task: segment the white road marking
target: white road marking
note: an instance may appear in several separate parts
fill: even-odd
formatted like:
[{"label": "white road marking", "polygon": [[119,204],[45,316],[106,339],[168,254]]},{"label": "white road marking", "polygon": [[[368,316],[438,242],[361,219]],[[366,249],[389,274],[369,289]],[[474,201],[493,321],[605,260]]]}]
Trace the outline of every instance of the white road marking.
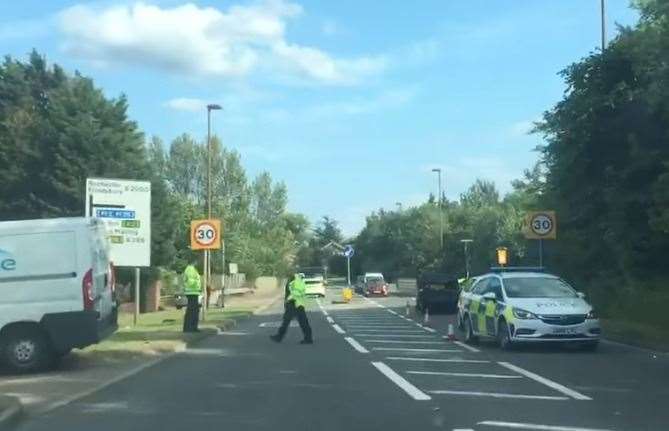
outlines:
[{"label": "white road marking", "polygon": [[568,400],[568,397],[552,396],[528,395],[519,394],[499,393],[464,391],[442,390],[432,390],[427,392],[431,394],[440,395],[454,395],[475,396],[499,398],[528,399],[551,400]]},{"label": "white road marking", "polygon": [[372,365],[376,368],[415,400],[431,400],[431,397],[420,390],[406,380],[392,369],[382,362],[372,362]]},{"label": "white road marking", "polygon": [[456,352],[461,353],[462,351],[455,349],[429,349],[407,348],[398,348],[380,347],[376,347],[371,350],[386,351],[395,351],[418,352],[430,353],[451,352]]},{"label": "white road marking", "polygon": [[406,336],[402,334],[416,334],[412,336],[421,337],[427,337],[434,338],[430,335],[425,335],[423,331],[419,331],[414,329],[396,329],[391,331],[379,329],[360,329],[355,332],[364,333],[372,333],[393,334],[391,335],[377,335],[380,336],[397,336],[399,335]]},{"label": "white road marking", "polygon": [[[458,341],[453,341],[453,343],[472,352],[477,353],[481,352],[480,351],[480,350],[465,343]],[[446,336],[444,336],[445,339],[449,338]]]},{"label": "white road marking", "polygon": [[433,341],[411,340],[389,340],[377,339],[375,340],[365,340],[365,342],[372,343],[377,343],[400,344],[420,344],[441,345],[445,344],[441,341]]},{"label": "white road marking", "polygon": [[394,315],[398,316],[398,313],[393,310],[389,309],[387,309],[388,312]]},{"label": "white road marking", "polygon": [[326,319],[329,322],[327,323],[333,324],[334,322],[334,320],[329,316],[327,316]]},{"label": "white road marking", "polygon": [[[370,334],[366,334],[360,333],[356,331],[356,333],[361,337],[367,337],[390,338],[411,338],[430,339],[435,340],[434,336],[428,335],[422,335],[404,334],[400,333],[394,334],[388,334],[387,331],[379,331],[385,333],[383,334],[374,333]],[[362,332],[368,332],[366,331],[359,331]],[[440,341],[439,343],[444,344]]]},{"label": "white road marking", "polygon": [[421,325],[418,325],[422,328],[427,331],[432,333],[436,333],[436,330],[432,328]]},{"label": "white road marking", "polygon": [[421,371],[406,371],[410,374],[423,375],[447,376],[458,377],[470,377],[485,378],[508,379],[519,379],[523,376],[516,375],[494,374],[465,373],[453,372],[443,372]]},{"label": "white road marking", "polygon": [[465,429],[461,428],[455,428],[451,431],[476,431],[470,428]]},{"label": "white road marking", "polygon": [[345,337],[345,340],[357,351],[361,353],[369,353],[369,351],[360,344],[354,339],[351,337]]},{"label": "white road marking", "polygon": [[572,398],[579,400],[593,400],[589,397],[546,378],[534,373],[514,365],[507,362],[497,362],[504,367],[547,386]]},{"label": "white road marking", "polygon": [[346,332],[337,324],[333,324],[332,326],[334,330],[340,334],[345,334]]},{"label": "white road marking", "polygon": [[497,421],[483,421],[476,424],[488,426],[530,430],[551,431],[612,431],[608,429],[600,429],[588,428],[565,426],[559,426],[535,424],[521,423]]},{"label": "white road marking", "polygon": [[361,324],[356,325],[346,324],[346,326],[352,329],[360,329],[364,328],[375,329],[384,329],[388,330],[407,329],[413,329],[409,326],[400,326],[378,325],[359,325]]},{"label": "white road marking", "polygon": [[322,312],[326,317],[330,315],[328,313],[322,305],[320,301],[320,299],[316,299],[316,302],[318,306]]},{"label": "white road marking", "polygon": [[445,363],[491,363],[487,360],[475,360],[454,358],[452,359],[423,358],[416,357],[385,357],[389,360],[406,361],[434,362]]}]

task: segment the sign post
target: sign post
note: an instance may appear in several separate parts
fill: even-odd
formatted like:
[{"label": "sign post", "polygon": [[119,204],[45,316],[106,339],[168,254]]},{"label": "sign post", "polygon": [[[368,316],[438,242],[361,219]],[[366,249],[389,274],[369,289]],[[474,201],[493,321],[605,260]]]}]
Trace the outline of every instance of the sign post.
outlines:
[{"label": "sign post", "polygon": [[135,267],[135,300],[134,323],[137,324],[140,306],[140,267],[150,267],[151,257],[151,182],[121,179],[87,178],[86,183],[85,217],[95,217],[104,221],[110,246],[110,261],[116,266]]},{"label": "sign post", "polygon": [[206,318],[208,295],[207,289],[209,285],[209,274],[210,268],[208,267],[209,263],[208,254],[211,250],[216,250],[221,248],[221,238],[222,234],[221,227],[221,221],[217,219],[206,219],[202,220],[195,220],[191,221],[191,231],[190,235],[191,241],[191,250],[204,250],[205,255],[203,271],[204,280],[202,312],[202,321]]},{"label": "sign post", "polygon": [[557,237],[557,223],[555,211],[534,211],[536,212],[531,212],[526,215],[525,223],[523,229],[523,233],[527,239],[534,239],[538,240],[539,256],[539,266],[543,268],[543,241],[547,239],[550,240],[555,240]]},{"label": "sign post", "polygon": [[351,278],[350,261],[354,254],[354,248],[350,245],[346,245],[343,250],[343,254],[347,259],[347,283],[350,288],[351,285]]}]

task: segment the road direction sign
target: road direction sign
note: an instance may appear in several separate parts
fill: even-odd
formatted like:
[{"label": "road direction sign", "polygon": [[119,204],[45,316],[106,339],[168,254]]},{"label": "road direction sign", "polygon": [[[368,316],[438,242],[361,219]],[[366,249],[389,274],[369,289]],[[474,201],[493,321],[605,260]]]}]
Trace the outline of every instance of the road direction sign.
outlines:
[{"label": "road direction sign", "polygon": [[531,239],[556,239],[557,225],[556,217],[554,211],[535,211],[527,214],[523,231],[526,238]]},{"label": "road direction sign", "polygon": [[151,258],[151,183],[146,181],[127,180],[123,179],[89,178],[86,181],[86,190],[85,213],[86,217],[95,217],[104,221],[110,245],[110,260],[117,266],[150,267]]},{"label": "road direction sign", "polygon": [[354,253],[354,250],[352,246],[351,245],[347,245],[344,247],[343,254],[344,256],[348,258],[349,258],[353,257]]},{"label": "road direction sign", "polygon": [[221,249],[221,222],[217,219],[207,219],[205,220],[195,220],[191,221],[191,249],[196,250],[204,250]]}]

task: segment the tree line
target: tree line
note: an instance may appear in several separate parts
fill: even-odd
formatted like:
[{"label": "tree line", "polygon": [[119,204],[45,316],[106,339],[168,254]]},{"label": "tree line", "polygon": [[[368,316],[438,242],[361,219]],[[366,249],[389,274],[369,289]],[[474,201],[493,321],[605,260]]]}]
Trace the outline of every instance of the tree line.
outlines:
[{"label": "tree line", "polygon": [[355,240],[358,249],[357,270],[381,270],[391,275],[414,275],[422,271],[437,269],[460,275],[464,273],[464,254],[461,239],[473,239],[471,262],[473,274],[480,273],[495,262],[494,248],[505,245],[511,250],[511,264],[538,264],[536,244],[523,238],[520,228],[526,211],[554,209],[558,218],[558,241],[545,241],[547,269],[564,277],[586,292],[604,313],[647,323],[669,325],[666,309],[669,304],[667,252],[669,247],[669,0],[643,0],[633,2],[641,15],[636,26],[620,28],[619,34],[604,51],[596,51],[560,72],[567,86],[563,99],[543,114],[534,131],[543,137],[544,143],[538,147],[539,162],[514,184],[512,192],[501,199],[492,183],[479,180],[455,202],[442,201],[445,220],[444,249],[439,246],[439,206],[433,201],[401,212],[380,210],[370,215],[363,230]]},{"label": "tree line", "polygon": [[[43,56],[33,50],[25,63],[7,56],[0,66],[0,207],[0,220],[12,220],[55,217],[83,216],[86,177],[126,178],[152,181],[152,270],[145,273],[146,277],[159,277],[160,270],[179,271],[197,256],[189,247],[190,220],[205,217],[206,141],[184,134],[165,145],[158,136],[146,139],[137,123],[128,118],[128,102],[125,96],[107,98],[91,79],[77,73],[69,75],[57,64],[49,65]],[[286,211],[287,191],[283,183],[274,181],[268,171],[250,179],[242,165],[240,153],[225,148],[217,136],[212,138],[212,206],[214,216],[223,220],[227,262],[235,262],[250,278],[263,274],[284,274],[295,261],[295,244],[307,235],[308,223],[304,216]],[[213,253],[213,271],[220,273],[223,269],[221,252]]]}]

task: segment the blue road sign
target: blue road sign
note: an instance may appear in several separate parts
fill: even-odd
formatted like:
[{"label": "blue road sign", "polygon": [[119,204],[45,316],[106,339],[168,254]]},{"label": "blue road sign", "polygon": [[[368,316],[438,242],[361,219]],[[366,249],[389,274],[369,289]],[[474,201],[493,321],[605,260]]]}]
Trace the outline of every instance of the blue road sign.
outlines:
[{"label": "blue road sign", "polygon": [[343,253],[345,257],[350,258],[354,255],[354,250],[352,246],[350,245],[346,245],[344,249]]}]

